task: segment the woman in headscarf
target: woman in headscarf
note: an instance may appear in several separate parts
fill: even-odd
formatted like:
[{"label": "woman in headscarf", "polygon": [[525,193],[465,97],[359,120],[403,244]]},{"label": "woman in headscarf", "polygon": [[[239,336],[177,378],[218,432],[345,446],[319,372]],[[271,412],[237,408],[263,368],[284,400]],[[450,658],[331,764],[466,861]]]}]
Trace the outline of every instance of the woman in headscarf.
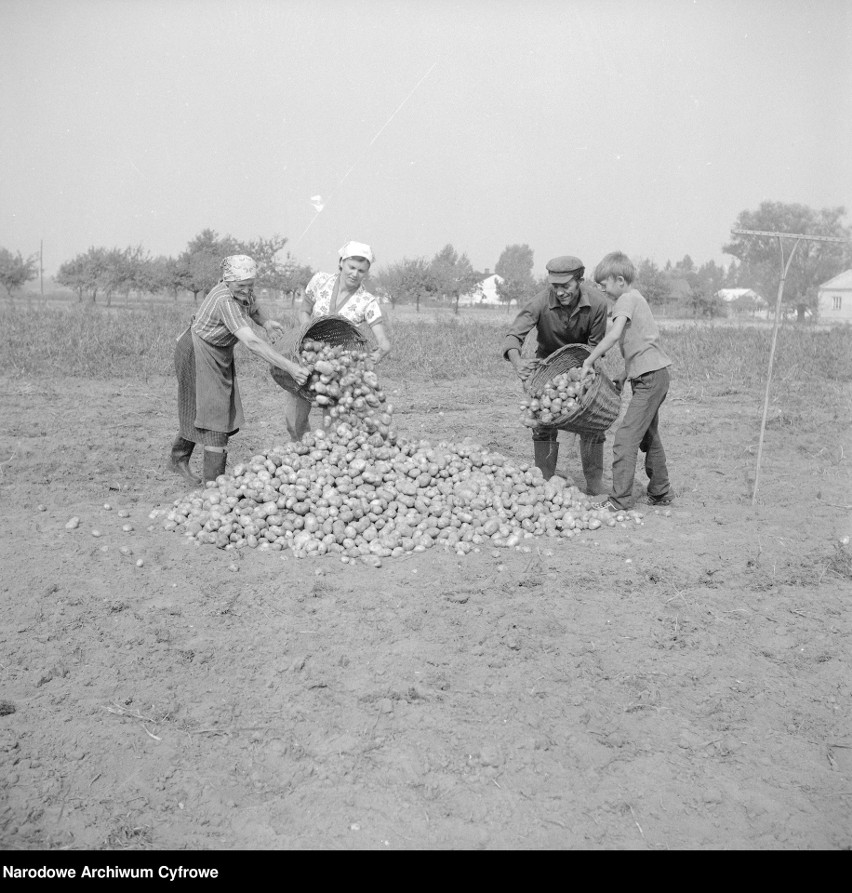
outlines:
[{"label": "woman in headscarf", "polygon": [[[373,362],[378,363],[390,353],[391,347],[378,299],[364,288],[363,281],[367,275],[374,260],[374,255],[369,245],[351,240],[339,250],[338,273],[316,273],[306,287],[300,310],[300,321],[305,325],[322,316],[339,315],[356,325],[368,324],[375,338],[377,347],[372,356]],[[296,393],[287,392],[284,411],[288,431],[293,441],[299,441],[307,431],[311,403]]]},{"label": "woman in headscarf", "polygon": [[175,351],[175,365],[178,381],[179,433],[172,446],[170,462],[172,468],[195,487],[203,482],[189,469],[189,460],[196,444],[203,445],[203,481],[213,480],[225,470],[228,438],[239,430],[244,420],[234,362],[234,347],[238,340],[255,354],[286,372],[302,385],[308,379],[306,370],[277,352],[252,329],[252,322],[271,333],[281,334],[284,330],[280,323],[267,317],[255,300],[253,291],[257,270],[256,262],[248,255],[232,255],[222,260],[222,278],[206,296],[189,326],[178,339]]}]

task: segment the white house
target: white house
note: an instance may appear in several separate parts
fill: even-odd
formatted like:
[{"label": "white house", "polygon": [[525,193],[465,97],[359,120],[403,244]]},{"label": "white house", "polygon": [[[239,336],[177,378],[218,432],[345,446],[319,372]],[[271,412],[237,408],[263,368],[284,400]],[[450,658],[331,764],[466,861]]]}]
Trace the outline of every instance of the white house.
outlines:
[{"label": "white house", "polygon": [[497,292],[497,283],[505,281],[498,274],[493,274],[480,281],[472,291],[459,297],[459,306],[506,306],[501,300]]},{"label": "white house", "polygon": [[847,270],[818,287],[818,317],[821,322],[837,322],[852,323],[852,270]]}]

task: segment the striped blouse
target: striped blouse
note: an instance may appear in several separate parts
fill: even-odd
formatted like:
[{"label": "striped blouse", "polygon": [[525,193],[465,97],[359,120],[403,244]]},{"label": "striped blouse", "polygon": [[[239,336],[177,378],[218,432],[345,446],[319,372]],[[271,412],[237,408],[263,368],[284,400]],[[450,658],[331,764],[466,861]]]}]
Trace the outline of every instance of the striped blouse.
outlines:
[{"label": "striped blouse", "polygon": [[219,281],[204,299],[191,324],[192,331],[211,345],[224,347],[233,346],[238,340],[233,333],[239,329],[250,325],[252,319],[260,325],[258,317],[260,310],[253,296],[246,301],[233,297],[224,281]]}]

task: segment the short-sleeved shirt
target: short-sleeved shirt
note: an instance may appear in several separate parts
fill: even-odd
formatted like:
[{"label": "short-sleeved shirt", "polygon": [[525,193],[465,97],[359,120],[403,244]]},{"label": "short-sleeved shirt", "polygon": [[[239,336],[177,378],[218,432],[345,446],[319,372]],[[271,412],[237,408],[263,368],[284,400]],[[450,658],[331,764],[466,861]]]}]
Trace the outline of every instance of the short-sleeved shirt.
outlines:
[{"label": "short-sleeved shirt", "polygon": [[191,324],[192,331],[211,345],[225,347],[233,346],[238,340],[233,333],[239,329],[250,325],[253,319],[256,323],[260,309],[253,297],[243,300],[233,296],[224,281],[219,281],[207,295],[200,306]]},{"label": "short-sleeved shirt", "polygon": [[332,300],[336,283],[341,274],[315,273],[307,286],[302,301],[302,309],[314,318],[334,314],[342,316],[354,324],[359,325],[365,322],[372,327],[383,322],[382,313],[377,298],[361,286],[351,296],[341,303],[339,299],[336,307],[332,309]]},{"label": "short-sleeved shirt", "polygon": [[598,288],[588,282],[581,282],[578,299],[573,305],[563,306],[549,287],[540,292],[522,307],[504,340],[502,357],[507,358],[508,351],[514,349],[521,350],[527,334],[536,326],[538,343],[537,352],[538,358],[545,358],[558,349],[569,344],[588,344],[593,347],[601,341],[606,333],[608,308],[606,297]]},{"label": "short-sleeved shirt", "polygon": [[625,362],[625,371],[628,379],[636,378],[648,372],[657,370],[671,365],[671,361],[660,346],[660,333],[647,301],[637,289],[630,289],[622,294],[615,302],[612,312],[612,318],[625,317],[627,321],[619,339],[619,346]]}]

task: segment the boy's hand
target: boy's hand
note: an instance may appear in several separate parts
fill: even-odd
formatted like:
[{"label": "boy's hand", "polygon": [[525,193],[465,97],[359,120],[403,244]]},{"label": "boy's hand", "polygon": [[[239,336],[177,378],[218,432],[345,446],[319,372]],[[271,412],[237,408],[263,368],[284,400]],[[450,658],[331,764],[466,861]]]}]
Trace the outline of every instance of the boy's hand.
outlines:
[{"label": "boy's hand", "polygon": [[615,387],[618,393],[622,392],[626,378],[626,373],[621,373],[612,380]]}]

